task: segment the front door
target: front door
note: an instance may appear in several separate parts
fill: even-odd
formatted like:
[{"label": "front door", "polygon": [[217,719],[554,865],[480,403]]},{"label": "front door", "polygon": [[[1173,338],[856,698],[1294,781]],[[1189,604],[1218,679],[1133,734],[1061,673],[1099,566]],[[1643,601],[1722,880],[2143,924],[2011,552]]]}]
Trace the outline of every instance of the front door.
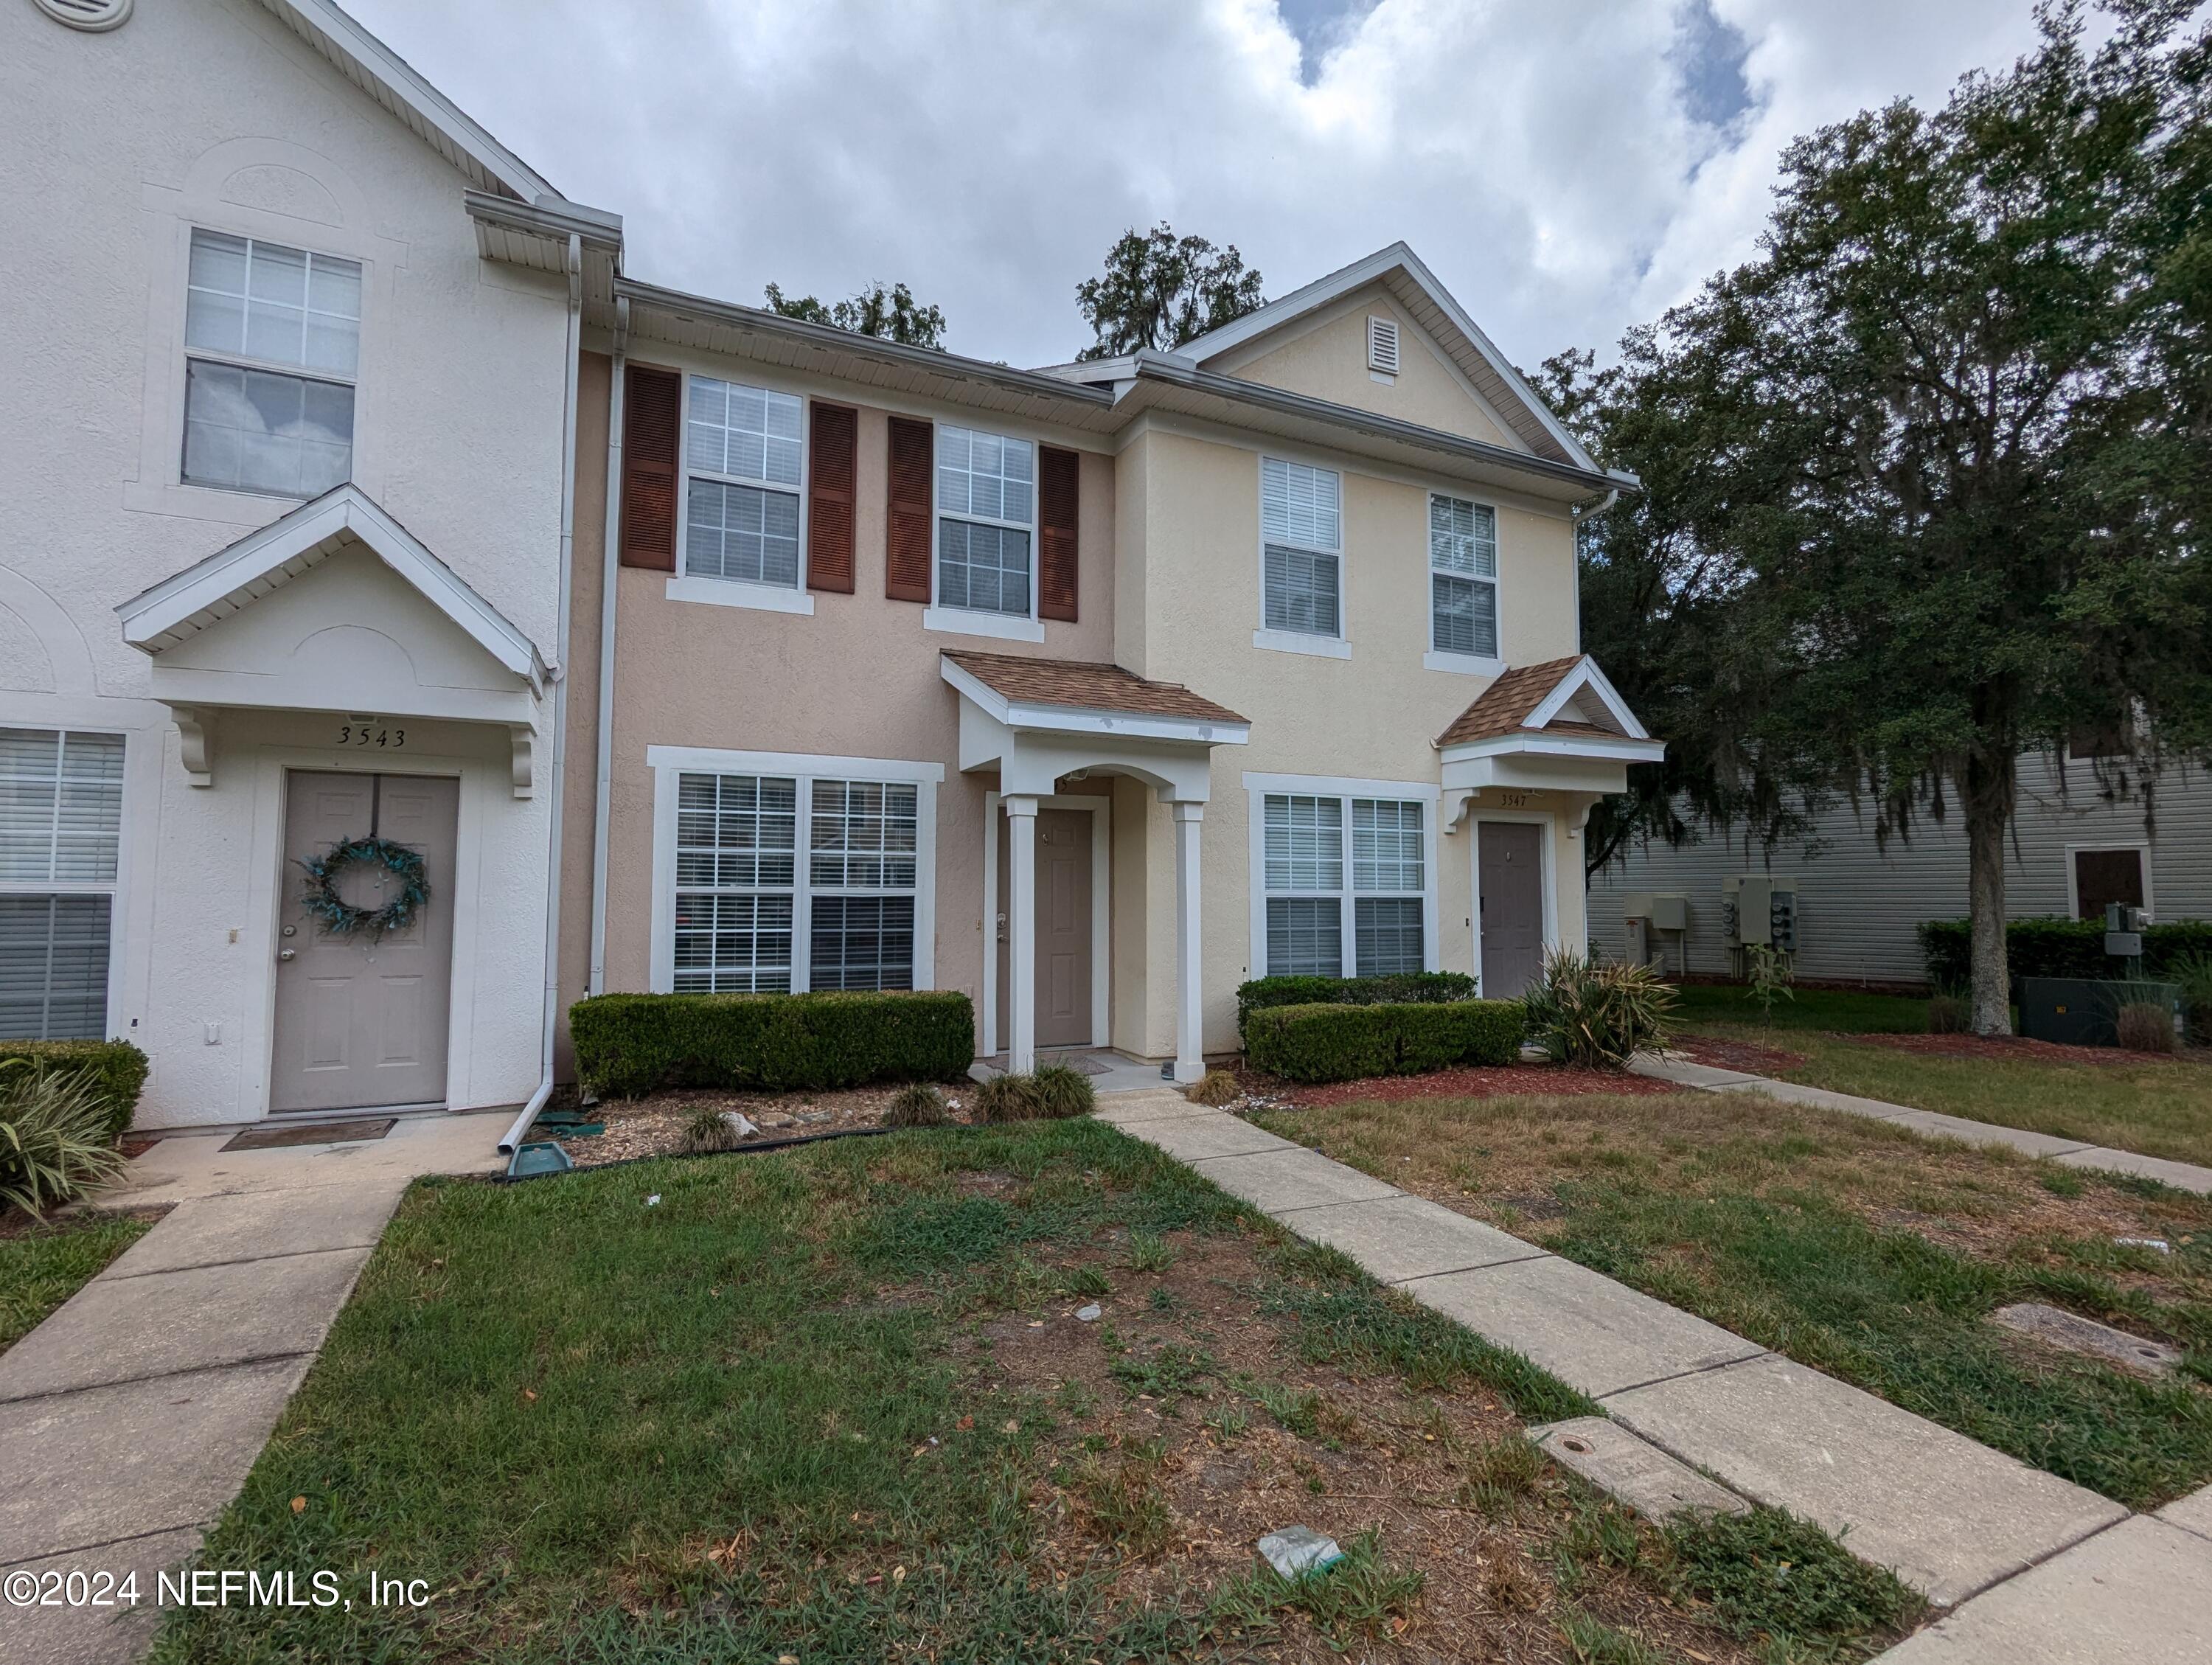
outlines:
[{"label": "front door", "polygon": [[[1036,1044],[1040,1049],[1087,1047],[1092,1043],[1092,860],[1093,817],[1089,811],[1041,808],[1036,824]],[[999,966],[1000,1044],[1009,1044],[1010,972],[1002,932]],[[1006,838],[1003,815],[1000,829],[1000,908],[1009,912],[1010,878],[1006,867]]]},{"label": "front door", "polygon": [[1477,889],[1480,941],[1480,994],[1487,999],[1518,998],[1540,974],[1543,949],[1542,826],[1522,823],[1480,822]]},{"label": "front door", "polygon": [[[452,778],[295,770],[288,773],[270,1103],[277,1112],[433,1104],[445,1103],[459,782]],[[413,923],[376,941],[327,934],[303,907],[301,861],[347,841],[373,835],[408,845],[425,857],[430,898]],[[356,906],[374,908],[389,880],[357,866],[337,881],[341,898]]]}]

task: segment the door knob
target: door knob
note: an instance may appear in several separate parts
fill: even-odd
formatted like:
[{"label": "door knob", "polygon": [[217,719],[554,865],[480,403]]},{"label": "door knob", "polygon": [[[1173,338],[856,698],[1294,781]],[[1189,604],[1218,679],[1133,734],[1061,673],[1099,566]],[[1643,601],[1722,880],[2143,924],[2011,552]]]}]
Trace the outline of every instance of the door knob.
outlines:
[{"label": "door knob", "polygon": [[280,951],[277,957],[280,961],[291,961],[295,957],[296,951],[288,947]]}]

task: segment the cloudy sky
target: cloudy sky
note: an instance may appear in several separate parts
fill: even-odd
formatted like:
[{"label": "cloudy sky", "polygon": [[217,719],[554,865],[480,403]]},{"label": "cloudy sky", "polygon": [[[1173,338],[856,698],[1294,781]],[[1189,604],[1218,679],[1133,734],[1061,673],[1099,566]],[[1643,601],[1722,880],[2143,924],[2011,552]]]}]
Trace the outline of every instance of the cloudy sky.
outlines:
[{"label": "cloudy sky", "polygon": [[1516,361],[1531,364],[1565,345],[1606,345],[1748,252],[1766,210],[1778,152],[1792,135],[1899,94],[1934,101],[1967,69],[2007,64],[2033,40],[2028,0],[348,0],[362,20],[572,197],[623,213],[633,276],[756,305],[766,282],[834,300],[870,280],[902,281],[946,312],[954,349],[1024,365],[1066,360],[1089,340],[1072,293],[1123,228],[1160,222],[1239,246],[1274,295],[1403,237]]}]

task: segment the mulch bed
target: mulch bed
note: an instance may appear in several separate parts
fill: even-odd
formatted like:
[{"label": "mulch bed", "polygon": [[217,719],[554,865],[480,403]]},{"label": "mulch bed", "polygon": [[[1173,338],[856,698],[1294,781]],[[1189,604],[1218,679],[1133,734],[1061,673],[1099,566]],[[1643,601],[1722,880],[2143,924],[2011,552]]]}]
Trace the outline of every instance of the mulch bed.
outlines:
[{"label": "mulch bed", "polygon": [[2129,1067],[2143,1063],[2174,1063],[2183,1060],[2172,1055],[2110,1048],[2060,1044],[2019,1036],[1988,1036],[1968,1034],[1863,1034],[1844,1037],[1855,1042],[1883,1046],[1917,1054],[1984,1060],[1998,1060],[2034,1062],[2067,1062]]},{"label": "mulch bed", "polygon": [[1662,1095],[1680,1091],[1676,1085],[1631,1073],[1551,1065],[1520,1065],[1505,1066],[1463,1068],[1419,1075],[1380,1078],[1309,1087],[1272,1085],[1271,1096],[1301,1108],[1316,1108],[1356,1101],[1562,1096],[1595,1094],[1623,1096]]},{"label": "mulch bed", "polygon": [[1693,1036],[1679,1038],[1669,1048],[1701,1065],[1747,1073],[1771,1074],[1803,1066],[1810,1061],[1808,1055],[1753,1042]]},{"label": "mulch bed", "polygon": [[[664,1091],[635,1101],[606,1101],[591,1109],[606,1124],[604,1133],[557,1139],[580,1169],[642,1158],[680,1154],[687,1149],[684,1135],[689,1124],[703,1111],[736,1111],[760,1127],[763,1139],[783,1139],[878,1127],[896,1086],[881,1086],[780,1094],[704,1089]],[[973,1084],[940,1085],[955,1121],[968,1122],[972,1104]]]}]

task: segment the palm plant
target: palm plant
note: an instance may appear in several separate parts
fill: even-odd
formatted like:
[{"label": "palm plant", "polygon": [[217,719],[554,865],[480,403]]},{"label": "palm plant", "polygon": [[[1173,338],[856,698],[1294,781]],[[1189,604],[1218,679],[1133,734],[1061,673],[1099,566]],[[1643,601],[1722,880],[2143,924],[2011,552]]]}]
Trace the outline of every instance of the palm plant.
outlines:
[{"label": "palm plant", "polygon": [[1546,954],[1540,979],[1523,995],[1528,1031],[1556,1062],[1614,1070],[1625,1069],[1637,1051],[1663,1049],[1668,1037],[1667,1023],[1674,1006],[1674,994],[1653,966],[1600,960],[1562,948]]},{"label": "palm plant", "polygon": [[40,1070],[26,1059],[0,1060],[0,1204],[20,1208],[35,1218],[118,1176],[127,1163],[109,1133],[110,1109],[85,1076]]}]

